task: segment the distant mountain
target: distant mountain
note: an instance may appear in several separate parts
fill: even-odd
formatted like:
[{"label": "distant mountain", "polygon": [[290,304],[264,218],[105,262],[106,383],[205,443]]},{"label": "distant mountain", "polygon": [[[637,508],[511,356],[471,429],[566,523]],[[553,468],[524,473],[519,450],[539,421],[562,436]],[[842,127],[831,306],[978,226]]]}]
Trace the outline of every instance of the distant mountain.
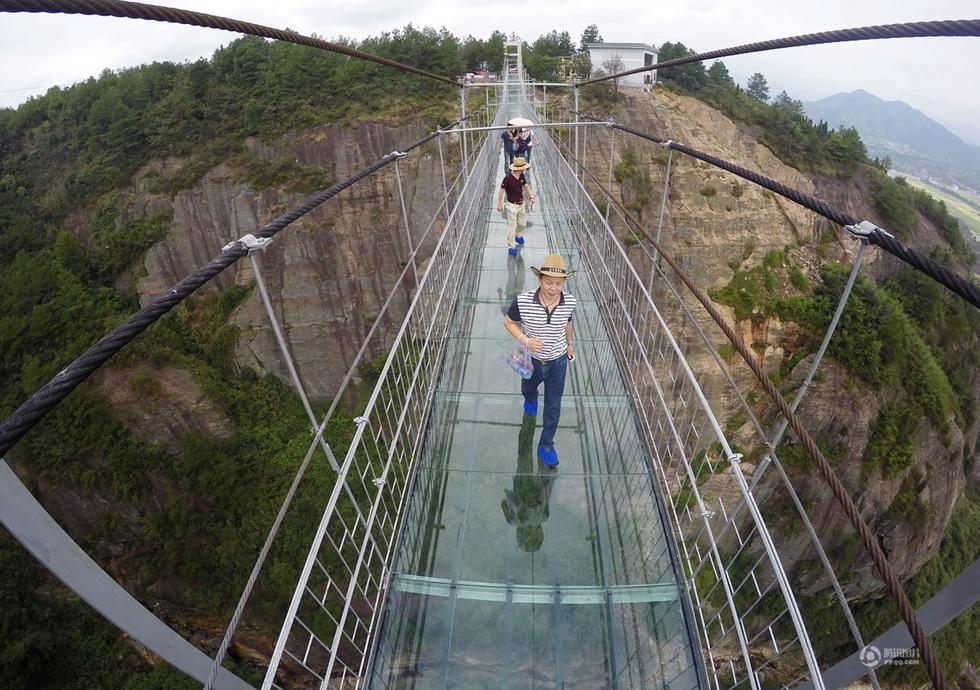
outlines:
[{"label": "distant mountain", "polygon": [[895,170],[942,182],[948,185],[968,187],[980,192],[980,148],[969,145],[942,125],[902,101],[885,101],[863,90],[841,93],[813,102],[804,103],[804,111],[815,121],[823,120],[833,127],[853,127],[858,130],[872,155],[891,158]]}]

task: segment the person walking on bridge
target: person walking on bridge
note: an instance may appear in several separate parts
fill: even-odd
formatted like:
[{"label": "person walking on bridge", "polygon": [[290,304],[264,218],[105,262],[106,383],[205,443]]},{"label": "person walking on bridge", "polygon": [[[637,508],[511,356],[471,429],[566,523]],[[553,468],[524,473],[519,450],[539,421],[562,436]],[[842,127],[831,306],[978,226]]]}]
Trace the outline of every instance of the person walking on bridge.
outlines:
[{"label": "person walking on bridge", "polygon": [[540,268],[530,267],[539,280],[539,289],[521,293],[513,301],[504,320],[506,331],[532,352],[533,370],[531,378],[522,380],[522,393],[524,397],[524,415],[536,418],[538,407],[538,388],[544,383],[544,411],[543,428],[538,445],[538,456],[546,465],[555,466],[560,462],[554,446],[554,437],[557,430],[568,362],[574,361],[573,330],[572,320],[576,307],[576,299],[563,291],[564,281],[575,272],[567,270],[564,259],[559,254],[550,254],[543,260]]},{"label": "person walking on bridge", "polygon": [[498,193],[497,206],[497,212],[504,211],[504,200],[506,194],[506,211],[508,235],[507,234],[508,254],[516,257],[519,247],[524,244],[523,232],[527,225],[527,217],[525,199],[525,192],[529,201],[532,205],[535,198],[530,184],[523,173],[530,167],[522,157],[516,157],[510,166],[510,172],[504,177]]}]

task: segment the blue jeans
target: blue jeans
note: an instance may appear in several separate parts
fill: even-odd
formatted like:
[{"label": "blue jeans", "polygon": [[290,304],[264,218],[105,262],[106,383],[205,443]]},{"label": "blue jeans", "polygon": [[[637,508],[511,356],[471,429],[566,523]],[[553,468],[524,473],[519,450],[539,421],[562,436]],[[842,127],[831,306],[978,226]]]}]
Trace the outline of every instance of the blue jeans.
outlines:
[{"label": "blue jeans", "polygon": [[560,407],[564,389],[567,366],[567,355],[564,354],[553,360],[542,362],[537,359],[533,359],[534,370],[530,379],[522,380],[522,392],[526,400],[533,404],[537,402],[539,385],[543,382],[545,386],[544,397],[543,429],[538,445],[550,449],[554,444],[554,438],[560,418]]}]

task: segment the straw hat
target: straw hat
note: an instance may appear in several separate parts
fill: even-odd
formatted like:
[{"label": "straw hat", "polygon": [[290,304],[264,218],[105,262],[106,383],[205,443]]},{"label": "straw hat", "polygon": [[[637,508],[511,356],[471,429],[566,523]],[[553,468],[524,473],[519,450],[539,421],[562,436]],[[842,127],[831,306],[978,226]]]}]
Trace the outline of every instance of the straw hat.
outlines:
[{"label": "straw hat", "polygon": [[530,166],[523,157],[518,156],[514,158],[513,162],[509,166],[510,170],[515,171],[520,171],[524,170],[529,169]]},{"label": "straw hat", "polygon": [[563,278],[567,278],[573,275],[576,271],[568,271],[564,260],[559,254],[549,254],[543,260],[540,268],[531,267],[531,271],[538,277],[545,275]]}]

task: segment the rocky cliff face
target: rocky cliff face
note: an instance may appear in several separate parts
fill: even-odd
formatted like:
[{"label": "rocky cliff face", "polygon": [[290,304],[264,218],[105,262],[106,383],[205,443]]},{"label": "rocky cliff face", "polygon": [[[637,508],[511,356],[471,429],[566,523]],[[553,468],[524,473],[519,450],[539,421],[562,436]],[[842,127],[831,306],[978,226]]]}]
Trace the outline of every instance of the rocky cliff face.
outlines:
[{"label": "rocky cliff face", "polygon": [[[901,398],[901,391],[886,387],[878,392],[849,376],[840,364],[828,358],[799,412],[814,437],[840,455],[836,470],[883,545],[901,578],[914,575],[937,551],[954,505],[972,478],[964,476],[964,459],[976,449],[978,425],[962,430],[953,423],[946,433],[924,419],[915,440],[917,463],[905,476],[888,479],[862,465],[868,441],[881,408]],[[699,161],[674,153],[662,242],[704,289],[727,286],[735,271],[757,267],[772,249],[791,257],[812,285],[819,280],[820,265],[827,260],[852,261],[858,243],[831,230],[829,222],[789,201]],[[861,172],[848,181],[806,175],[780,162],[751,132],[700,101],[662,91],[653,96],[626,89],[626,100],[613,115],[617,121],[723,158],[822,199],[852,215],[883,224],[871,203],[870,182]],[[639,211],[649,234],[657,232],[667,153],[657,146],[618,132],[612,146],[615,165],[626,143],[650,174],[652,191],[645,203],[629,179],[613,187],[625,204]],[[736,320],[733,308],[718,305],[768,372],[776,371],[801,344],[801,328],[775,318]],[[793,476],[798,490],[812,509],[811,518],[832,552],[852,531],[823,481],[812,473]],[[690,360],[723,421],[737,409],[738,401],[718,373],[716,365],[689,324],[677,329],[689,348]],[[864,558],[846,570],[848,593],[858,599],[878,590],[880,582]],[[926,510],[915,522],[893,517],[888,511],[908,478]],[[886,278],[904,265],[878,249],[870,249],[862,271],[875,279]],[[925,252],[945,244],[935,227],[923,219],[908,243]],[[604,132],[587,149],[591,170],[607,170],[610,144]],[[728,342],[692,296],[683,299],[717,347]],[[809,367],[812,355],[795,364],[782,384],[784,395],[793,396]],[[745,394],[754,387],[754,378],[736,355],[728,361],[737,385]],[[805,539],[789,540],[782,555],[790,564],[803,557]],[[650,275],[649,257],[637,246],[627,249],[642,275]],[[734,432],[733,441],[747,444],[752,432],[748,422]],[[687,324],[679,308],[666,308],[671,324]],[[975,397],[980,397],[980,374],[966,371]],[[764,426],[775,417],[775,409],[759,410]]]},{"label": "rocky cliff face", "polygon": [[[317,208],[281,232],[257,259],[285,338],[306,391],[312,399],[330,398],[337,388],[410,254],[397,195],[394,165],[390,165]],[[305,196],[282,189],[255,189],[248,182],[236,182],[236,171],[226,163],[209,171],[199,183],[170,200],[147,193],[146,170],[123,202],[133,214],[144,214],[170,204],[174,213],[168,236],[147,252],[136,287],[145,304],[218,253],[224,245],[250,233],[303,201]],[[367,124],[351,130],[335,124],[285,136],[271,143],[252,141],[247,145],[254,154],[266,161],[284,160],[334,171],[334,179],[342,179],[424,134],[419,124],[394,128]],[[442,196],[438,152],[431,145],[399,162],[412,237],[422,260],[432,251],[440,225],[420,239]],[[240,364],[290,380],[258,291],[254,290],[233,315],[230,322],[242,330],[235,354]],[[233,284],[251,286],[255,281],[249,260],[241,260],[203,290],[217,290]],[[411,293],[402,290],[394,304],[396,314],[403,310]],[[172,162],[153,165],[153,173],[165,172]],[[399,320],[385,324],[392,336]]]}]

